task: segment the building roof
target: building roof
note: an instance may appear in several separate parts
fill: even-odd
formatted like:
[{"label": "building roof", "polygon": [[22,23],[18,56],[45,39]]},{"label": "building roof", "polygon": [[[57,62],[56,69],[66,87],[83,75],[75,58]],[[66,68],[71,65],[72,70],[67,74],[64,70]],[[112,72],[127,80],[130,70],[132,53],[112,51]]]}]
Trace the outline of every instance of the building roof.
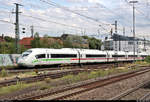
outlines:
[{"label": "building roof", "polygon": [[31,45],[31,41],[35,38],[28,37],[26,37],[24,38],[18,42],[22,45]]},{"label": "building roof", "polygon": [[[130,37],[116,34],[113,34],[112,39],[116,40],[119,41],[117,40],[124,41],[133,41],[134,39],[134,37]],[[136,38],[135,37],[135,41],[144,41],[144,39]]]},{"label": "building roof", "polygon": [[[31,41],[35,39],[30,37],[26,37],[24,38],[18,42],[22,45],[29,46],[31,46]],[[63,42],[59,39],[61,38],[47,38],[49,44],[50,43],[57,41],[61,43]],[[40,40],[45,40],[45,38],[41,37],[40,36]]]}]

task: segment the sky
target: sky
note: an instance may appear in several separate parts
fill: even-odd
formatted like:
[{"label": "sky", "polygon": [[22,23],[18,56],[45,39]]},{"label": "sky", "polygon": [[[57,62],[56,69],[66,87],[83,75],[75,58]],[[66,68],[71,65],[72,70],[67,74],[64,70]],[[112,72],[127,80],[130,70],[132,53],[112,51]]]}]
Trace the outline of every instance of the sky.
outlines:
[{"label": "sky", "polygon": [[[115,32],[114,25],[115,20],[117,21],[118,25],[117,24],[118,30],[118,34],[123,35],[123,29],[125,26],[125,35],[128,36],[133,36],[132,28],[133,22],[133,11],[132,4],[129,3],[129,0],[0,0],[0,37],[3,33],[6,37],[7,36],[15,37],[15,13],[11,13],[16,11],[15,10],[15,4],[13,3],[18,3],[23,5],[19,7],[20,15],[19,13],[19,18],[20,38],[26,37],[30,37],[31,35],[31,28],[30,26],[34,25],[34,32],[39,32],[40,36],[44,36],[45,34],[56,37],[56,36],[60,36],[64,33],[67,34],[82,35],[86,35],[99,38],[102,39],[107,36],[110,36],[110,31],[112,28],[114,33]],[[135,17],[136,37],[146,38],[150,38],[150,14],[149,16],[150,10],[150,0],[138,0],[138,3],[135,4]],[[25,33],[21,33],[23,32],[22,28],[25,28]]]}]

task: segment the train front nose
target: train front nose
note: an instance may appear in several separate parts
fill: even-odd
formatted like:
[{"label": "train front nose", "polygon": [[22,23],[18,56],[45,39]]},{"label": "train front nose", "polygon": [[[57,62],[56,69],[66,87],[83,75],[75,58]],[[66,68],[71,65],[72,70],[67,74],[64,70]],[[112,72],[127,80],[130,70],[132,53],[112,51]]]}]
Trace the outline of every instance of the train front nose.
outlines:
[{"label": "train front nose", "polygon": [[25,60],[23,58],[19,58],[18,60],[18,64],[17,62],[18,66],[24,66],[25,64]]}]

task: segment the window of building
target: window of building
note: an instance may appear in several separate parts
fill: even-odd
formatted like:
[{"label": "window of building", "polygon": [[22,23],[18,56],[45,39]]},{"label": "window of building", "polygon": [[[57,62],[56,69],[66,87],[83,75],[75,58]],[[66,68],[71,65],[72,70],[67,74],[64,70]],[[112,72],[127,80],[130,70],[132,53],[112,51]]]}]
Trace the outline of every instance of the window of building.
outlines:
[{"label": "window of building", "polygon": [[147,55],[141,55],[141,57],[147,57]]},{"label": "window of building", "polygon": [[129,41],[128,43],[129,45],[133,45],[135,43],[133,41]]},{"label": "window of building", "polygon": [[40,54],[35,56],[37,58],[35,59],[46,58],[46,55],[44,54]]},{"label": "window of building", "polygon": [[87,53],[86,58],[93,57],[106,57],[106,55],[98,55],[88,54]]},{"label": "window of building", "polygon": [[51,54],[51,58],[76,58],[78,56],[75,54]]}]

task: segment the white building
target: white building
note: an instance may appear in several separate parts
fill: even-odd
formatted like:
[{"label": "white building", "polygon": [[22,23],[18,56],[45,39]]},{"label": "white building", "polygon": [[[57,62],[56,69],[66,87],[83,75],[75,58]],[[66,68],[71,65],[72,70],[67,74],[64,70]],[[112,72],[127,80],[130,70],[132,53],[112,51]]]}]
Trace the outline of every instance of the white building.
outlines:
[{"label": "white building", "polygon": [[[105,39],[104,44],[104,50],[115,50],[115,46],[116,44],[117,51],[129,51],[133,52],[134,50],[134,38],[132,37],[120,36],[122,35],[113,34],[113,36],[111,38]],[[144,39],[135,38],[135,51],[138,52],[150,50],[149,47],[150,49],[150,41],[148,41]]]}]

